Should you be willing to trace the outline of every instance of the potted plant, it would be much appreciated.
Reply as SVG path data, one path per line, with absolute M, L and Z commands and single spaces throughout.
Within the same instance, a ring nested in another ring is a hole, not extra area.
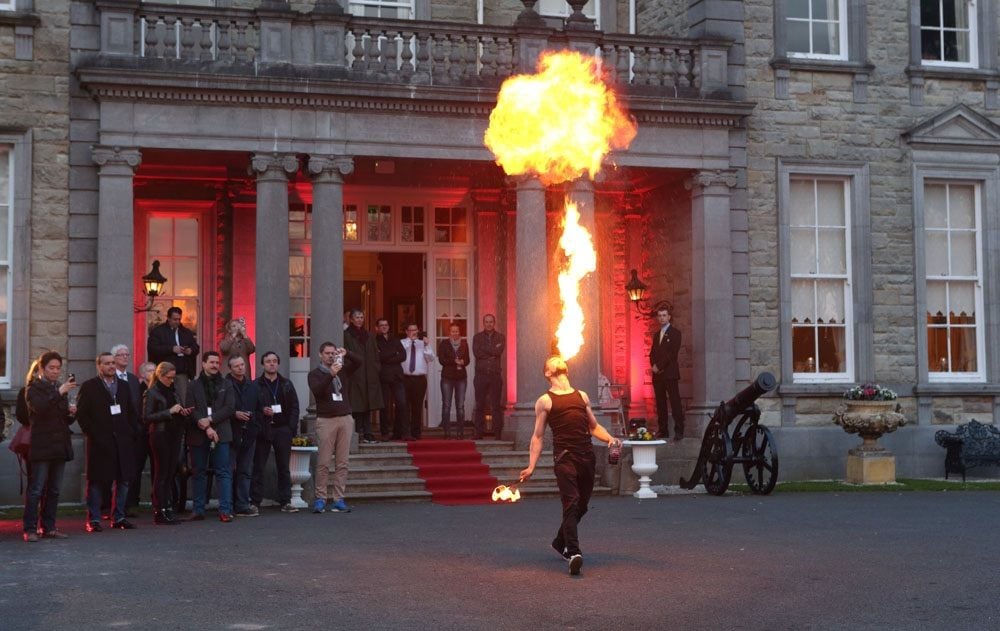
M 631 447 L 633 462 L 631 467 L 633 472 L 639 477 L 639 489 L 632 495 L 639 499 L 649 499 L 656 498 L 657 494 L 650 487 L 651 477 L 658 469 L 656 458 L 656 448 L 667 443 L 663 440 L 656 439 L 646 427 L 637 424 L 634 428 L 630 430 L 627 440 L 623 441 L 623 445 Z
M 844 394 L 843 403 L 834 414 L 834 423 L 841 426 L 848 433 L 860 435 L 863 442 L 848 451 L 847 481 L 851 483 L 868 484 L 886 484 L 895 482 L 895 457 L 876 441 L 883 435 L 892 432 L 907 422 L 900 412 L 895 392 L 878 384 L 867 383 L 849 388 Z

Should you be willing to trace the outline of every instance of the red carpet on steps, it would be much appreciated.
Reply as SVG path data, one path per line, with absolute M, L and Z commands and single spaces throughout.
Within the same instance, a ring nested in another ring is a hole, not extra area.
M 491 493 L 498 483 L 496 478 L 490 475 L 488 464 L 484 464 L 474 442 L 470 440 L 431 440 L 408 441 L 407 446 L 414 465 L 418 468 L 418 476 L 423 479 L 427 490 L 431 492 L 433 502 L 446 505 L 488 504 L 492 502 Z

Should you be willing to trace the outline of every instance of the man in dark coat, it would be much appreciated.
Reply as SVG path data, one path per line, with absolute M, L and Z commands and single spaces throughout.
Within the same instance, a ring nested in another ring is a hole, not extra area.
M 124 344 L 116 344 L 110 351 L 114 358 L 117 378 L 127 382 L 132 409 L 136 411 L 135 417 L 136 425 L 136 439 L 134 444 L 135 466 L 135 474 L 129 485 L 128 499 L 126 505 L 127 509 L 138 507 L 140 499 L 141 481 L 142 473 L 149 458 L 148 433 L 146 426 L 142 421 L 142 392 L 141 379 L 129 370 L 131 363 L 131 355 L 129 347 Z M 102 516 L 107 514 L 106 510 L 111 497 L 110 493 L 106 493 L 102 498 Z M 150 479 L 150 488 L 153 483 Z M 134 517 L 133 514 L 126 517 Z
M 406 352 L 399 339 L 390 333 L 389 320 L 382 318 L 377 321 L 376 342 L 380 364 L 379 373 L 380 384 L 383 397 L 384 407 L 381 413 L 382 439 L 404 440 L 408 441 L 412 440 L 405 388 L 403 384 L 403 372 L 402 363 L 407 359 Z
M 234 390 L 235 410 L 232 425 L 233 439 L 230 451 L 231 468 L 235 471 L 233 489 L 235 512 L 237 516 L 248 517 L 257 516 L 259 512 L 256 506 L 251 504 L 250 497 L 255 455 L 255 448 L 260 422 L 257 410 L 259 395 L 257 384 L 248 377 L 249 369 L 245 358 L 238 354 L 228 357 L 229 375 L 225 378 Z
M 482 438 L 485 431 L 486 408 L 490 410 L 496 438 L 500 440 L 504 424 L 504 397 L 501 358 L 505 350 L 506 337 L 495 329 L 496 319 L 493 314 L 486 314 L 483 318 L 484 329 L 473 337 L 473 353 L 476 360 L 474 381 L 475 403 L 474 419 L 476 440 Z
M 361 443 L 377 443 L 371 428 L 371 411 L 383 408 L 383 402 L 379 380 L 379 369 L 378 350 L 374 337 L 364 328 L 365 314 L 361 309 L 354 308 L 349 311 L 350 324 L 344 334 L 344 348 L 362 358 L 361 368 L 351 377 L 349 392 L 349 397 L 352 404 L 353 417 L 355 421 L 355 431 L 360 434 Z
M 206 351 L 202 357 L 202 374 L 192 381 L 188 390 L 186 407 L 194 407 L 186 433 L 186 440 L 190 451 L 192 475 L 194 479 L 193 494 L 194 520 L 203 520 L 207 498 L 207 467 L 212 467 L 219 490 L 219 518 L 224 524 L 233 521 L 232 490 L 232 475 L 230 453 L 232 438 L 231 422 L 235 411 L 235 395 L 233 387 L 221 375 L 220 355 L 215 351 Z
M 672 315 L 671 308 L 665 304 L 660 304 L 656 313 L 660 326 L 653 335 L 651 342 L 650 358 L 657 411 L 659 438 L 668 438 L 668 399 L 674 422 L 674 440 L 683 440 L 685 418 L 679 391 L 679 381 L 680 375 L 677 358 L 682 342 L 681 331 L 671 324 Z
M 102 488 L 108 482 L 114 483 L 113 520 L 112 527 L 123 529 L 136 528 L 126 518 L 126 504 L 130 482 L 134 476 L 135 463 L 134 448 L 138 411 L 133 405 L 128 383 L 117 377 L 114 356 L 109 353 L 101 353 L 96 360 L 98 375 L 82 384 L 78 396 L 77 419 L 87 439 L 86 457 L 88 521 L 86 528 L 87 532 L 100 532 Z
M 167 321 L 151 329 L 147 343 L 147 359 L 156 364 L 163 362 L 172 363 L 176 368 L 177 377 L 175 385 L 182 400 L 186 397 L 187 382 L 194 379 L 196 374 L 196 363 L 200 348 L 196 340 L 195 334 L 181 324 L 182 310 L 177 307 L 170 307 L 167 312 Z

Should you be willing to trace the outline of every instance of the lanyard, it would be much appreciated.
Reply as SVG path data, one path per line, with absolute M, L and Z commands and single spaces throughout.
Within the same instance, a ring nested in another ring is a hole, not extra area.
M 273 388 L 271 384 L 267 378 L 264 378 L 265 384 L 272 395 L 272 403 L 278 403 L 278 394 L 280 383 L 279 379 L 275 379 Z

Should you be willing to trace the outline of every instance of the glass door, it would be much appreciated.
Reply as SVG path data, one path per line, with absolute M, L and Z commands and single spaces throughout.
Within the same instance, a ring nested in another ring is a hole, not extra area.
M 182 309 L 182 324 L 196 334 L 200 346 L 206 351 L 214 343 L 203 330 L 203 321 L 207 319 L 202 317 L 203 300 L 200 263 L 202 242 L 200 215 L 149 213 L 146 226 L 146 261 L 139 273 L 144 274 L 150 269 L 154 260 L 160 260 L 160 271 L 167 279 L 161 295 L 155 300 L 152 311 L 146 313 L 146 331 L 165 321 L 168 308 L 176 306 Z M 142 350 L 144 356 L 145 340 L 144 334 Z
M 429 332 L 436 356 L 439 343 L 448 338 L 450 324 L 457 324 L 464 339 L 470 344 L 473 332 L 470 328 L 472 321 L 470 317 L 472 306 L 471 275 L 471 258 L 466 252 L 443 252 L 433 254 L 431 269 L 431 284 L 429 294 L 433 299 L 429 301 L 430 319 L 435 327 Z M 428 393 L 428 427 L 438 427 L 441 423 L 441 408 L 442 404 L 440 386 L 441 364 L 437 362 L 430 374 Z M 468 374 L 465 402 L 465 422 L 472 421 L 474 402 L 473 376 L 474 363 Z M 457 413 L 452 405 L 452 417 Z

